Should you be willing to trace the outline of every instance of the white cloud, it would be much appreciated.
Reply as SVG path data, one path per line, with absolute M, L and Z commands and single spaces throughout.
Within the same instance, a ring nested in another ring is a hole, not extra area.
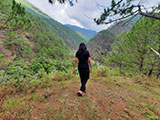
M 62 4 L 56 3 L 52 5 L 48 3 L 48 0 L 28 0 L 28 1 L 41 10 L 45 13 L 50 16 L 54 19 L 58 21 L 63 24 L 70 24 L 78 26 L 82 28 L 91 29 L 97 31 L 99 31 L 103 29 L 105 29 L 108 27 L 105 25 L 96 25 L 96 23 L 92 20 L 95 18 L 99 17 L 100 13 L 96 5 L 96 0 L 80 0 L 73 6 L 72 7 L 68 4 Z M 98 0 L 102 2 L 104 0 Z
M 94 30 L 99 31 L 107 28 L 110 25 L 96 25 L 96 24 L 93 20 L 94 18 L 98 18 L 100 16 L 101 12 L 104 9 L 101 7 L 97 7 L 97 4 L 95 3 L 99 3 L 101 5 L 106 6 L 106 7 L 110 5 L 111 1 L 112 0 L 78 0 L 78 3 L 71 7 L 70 5 L 66 4 L 62 4 L 56 3 L 52 5 L 48 3 L 48 0 L 27 0 L 31 3 L 37 7 L 45 13 L 52 17 L 54 19 L 58 21 L 63 24 L 70 24 L 75 25 L 80 27 Z M 158 4 L 159 0 L 142 0 L 142 4 L 143 3 L 149 7 Z M 140 0 L 135 0 L 138 1 Z

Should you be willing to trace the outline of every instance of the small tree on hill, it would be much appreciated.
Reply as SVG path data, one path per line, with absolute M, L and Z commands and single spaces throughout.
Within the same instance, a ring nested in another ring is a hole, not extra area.
M 29 28 L 31 24 L 30 25 L 30 20 L 26 17 L 25 10 L 26 9 L 22 7 L 21 4 L 15 2 L 15 0 L 12 1 L 12 4 L 5 3 L 7 2 L 2 0 L 0 2 L 0 22 L 1 20 L 0 25 L 0 31 L 8 31 L 12 32 L 10 31 L 22 30 L 20 31 L 25 30 Z

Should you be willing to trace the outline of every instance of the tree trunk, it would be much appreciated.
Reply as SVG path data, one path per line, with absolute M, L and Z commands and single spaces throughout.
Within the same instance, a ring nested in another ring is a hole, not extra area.
M 120 74 L 122 74 L 122 64 L 121 63 L 119 64 Z
M 153 69 L 152 67 L 149 71 L 148 76 L 151 76 L 153 71 Z
M 139 68 L 140 73 L 141 72 L 143 68 L 144 57 L 141 57 Z
M 157 60 L 157 56 L 155 56 L 154 61 L 155 62 L 151 64 L 151 67 L 148 72 L 148 76 L 151 76 L 153 72 L 154 66 L 155 68 L 156 62 L 155 61 Z

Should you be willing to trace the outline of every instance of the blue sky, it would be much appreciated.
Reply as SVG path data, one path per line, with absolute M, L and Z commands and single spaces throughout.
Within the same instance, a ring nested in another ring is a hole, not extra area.
M 93 20 L 94 18 L 98 18 L 100 15 L 103 8 L 102 7 L 98 7 L 97 4 L 98 3 L 101 5 L 106 6 L 106 7 L 110 5 L 111 1 L 112 0 L 78 0 L 78 3 L 71 7 L 69 4 L 62 4 L 56 3 L 52 5 L 48 3 L 48 0 L 28 0 L 28 1 L 48 15 L 54 19 L 58 21 L 63 24 L 70 24 L 78 26 L 82 28 L 90 29 L 92 30 L 99 31 L 107 28 L 110 25 L 96 25 L 96 24 Z M 159 3 L 160 3 L 160 0 L 142 0 L 142 5 L 143 3 L 146 7 L 150 7 Z M 136 0 L 134 1 L 138 1 L 140 0 Z

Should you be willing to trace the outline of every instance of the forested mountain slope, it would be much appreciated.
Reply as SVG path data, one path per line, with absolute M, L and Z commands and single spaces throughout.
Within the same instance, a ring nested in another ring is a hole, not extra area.
M 53 33 L 59 36 L 66 44 L 67 45 L 71 48 L 77 48 L 78 44 L 82 42 L 86 42 L 86 40 L 83 36 L 71 29 L 64 25 L 63 25 L 47 15 L 31 4 L 25 0 L 16 0 L 16 1 L 21 3 L 26 9 L 29 12 L 35 16 L 39 17 L 43 22 L 45 22 L 47 27 L 51 29 Z
M 48 27 L 45 22 L 40 19 L 40 18 L 29 13 L 22 7 L 13 0 L 13 2 L 8 0 L 9 1 L 0 1 L 1 6 L 0 13 L 2 16 L 0 16 L 0 30 L 1 28 L 0 35 L 0 81 L 1 85 L 4 81 L 5 84 L 9 83 L 14 83 L 15 86 L 23 81 L 33 82 L 35 80 L 41 78 L 47 74 L 51 73 L 51 72 L 60 70 L 62 72 L 71 66 L 68 60 L 70 56 L 71 51 L 68 45 L 65 44 L 64 40 L 57 35 L 53 32 L 52 28 Z M 8 21 L 8 16 L 13 16 L 10 21 L 6 24 L 5 20 Z M 65 63 L 60 61 L 64 60 Z
M 117 40 L 116 36 L 113 34 L 115 33 L 113 33 L 108 30 L 104 30 L 102 31 L 101 31 L 93 38 L 88 42 L 88 46 L 90 53 L 91 51 L 91 56 L 96 60 L 98 60 L 102 62 L 103 62 L 103 57 L 107 55 L 108 52 L 112 50 L 111 48 L 111 44 L 116 40 Z
M 1 49 L 0 54 L 3 54 L 6 58 L 10 58 L 14 56 L 17 56 L 22 58 L 25 59 L 31 60 L 31 59 L 36 57 L 38 54 L 44 56 L 51 58 L 58 58 L 58 57 L 62 58 L 67 55 L 64 54 L 66 53 L 64 52 L 69 51 L 69 47 L 66 46 L 64 42 L 59 36 L 54 33 L 53 33 L 52 29 L 47 26 L 46 25 L 41 19 L 27 12 L 25 12 L 25 15 L 28 21 L 30 21 L 31 22 L 27 24 L 24 26 L 18 26 L 18 29 L 16 30 L 10 31 L 6 29 L 7 30 L 2 30 L 0 34 L 1 34 L 1 40 L 0 38 L 1 44 Z M 30 23 L 30 27 L 31 26 L 28 30 L 23 30 L 19 29 L 19 28 L 27 26 L 29 26 Z M 6 13 L 10 14 L 11 8 L 7 11 L 6 9 Z M 5 1 L 7 2 L 2 4 L 9 4 L 9 2 Z M 2 52 L 4 51 L 11 51 L 9 52 Z M 23 20 L 19 20 L 20 23 Z M 13 20 L 15 19 L 17 18 L 13 18 Z

